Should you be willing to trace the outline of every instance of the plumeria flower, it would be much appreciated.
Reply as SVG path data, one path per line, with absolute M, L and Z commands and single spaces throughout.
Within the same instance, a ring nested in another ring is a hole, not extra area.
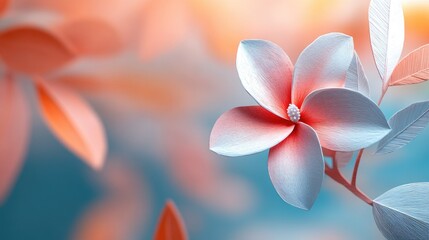
M 321 147 L 337 151 L 353 151 L 367 147 L 383 138 L 390 130 L 384 115 L 374 102 L 357 92 L 343 88 L 347 70 L 353 57 L 353 39 L 349 36 L 338 33 L 331 33 L 319 37 L 301 53 L 294 67 L 286 53 L 277 45 L 268 41 L 258 40 L 241 41 L 237 55 L 237 67 L 240 78 L 244 87 L 260 106 L 249 106 L 235 108 L 223 114 L 214 125 L 210 139 L 210 149 L 219 154 L 230 156 L 248 155 L 269 149 L 268 164 L 269 175 L 276 190 L 283 200 L 296 207 L 309 210 L 311 208 L 320 190 L 324 172 L 324 161 Z

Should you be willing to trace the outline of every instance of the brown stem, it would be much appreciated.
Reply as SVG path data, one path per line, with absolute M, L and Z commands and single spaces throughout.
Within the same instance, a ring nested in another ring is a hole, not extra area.
M 325 174 L 331 178 L 338 183 L 342 185 L 352 193 L 360 199 L 372 206 L 373 205 L 373 201 L 359 189 L 356 186 L 349 183 L 336 166 L 336 164 L 334 163 L 332 168 L 330 168 L 325 162 Z M 333 162 L 336 162 L 335 161 L 333 158 Z
M 357 157 L 355 163 L 352 176 L 351 183 L 352 186 L 356 186 L 356 182 L 358 170 L 359 169 L 360 161 L 362 157 L 364 150 L 365 149 L 361 149 L 359 152 Z

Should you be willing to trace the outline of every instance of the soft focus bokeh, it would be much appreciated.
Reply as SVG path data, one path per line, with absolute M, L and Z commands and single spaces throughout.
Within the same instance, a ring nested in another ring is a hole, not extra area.
M 381 239 L 371 213 L 371 208 L 326 176 L 320 195 L 311 211 L 297 209 L 283 202 L 270 182 L 267 169 L 267 152 L 239 158 L 221 157 L 208 150 L 208 142 L 211 129 L 216 119 L 225 111 L 236 106 L 255 104 L 242 86 L 235 69 L 235 55 L 240 40 L 254 38 L 271 40 L 282 46 L 294 62 L 301 51 L 319 35 L 329 32 L 343 32 L 354 37 L 355 47 L 361 58 L 371 84 L 371 95 L 375 100 L 380 94 L 381 82 L 376 72 L 369 43 L 368 14 L 368 0 L 94 0 L 1 0 L 0 32 L 21 30 L 30 27 L 37 27 L 61 39 L 67 47 L 57 59 L 68 59 L 64 63 L 39 61 L 35 70 L 33 60 L 16 56 L 7 43 L 0 42 L 0 51 L 11 54 L 9 60 L 1 63 L 0 106 L 8 106 L 16 121 L 5 122 L 0 119 L 0 134 L 10 136 L 7 140 L 14 158 L 22 158 L 22 165 L 12 166 L 17 172 L 16 180 L 0 207 L 0 240 L 35 239 L 53 240 L 62 239 L 93 240 L 151 239 L 165 202 L 172 198 L 182 213 L 190 239 L 229 239 L 233 240 L 274 239 Z M 52 88 L 56 84 L 81 96 L 95 110 L 105 129 L 108 149 L 104 166 L 97 171 L 77 156 L 85 156 L 86 152 L 70 151 L 56 138 L 43 122 L 36 85 L 40 76 Z M 358 184 L 369 196 L 374 198 L 391 188 L 405 183 L 429 181 L 428 128 L 411 143 L 393 154 L 377 156 L 366 150 L 359 173 Z M 403 0 L 406 36 L 403 56 L 417 47 L 429 42 L 429 1 Z M 390 88 L 381 107 L 387 117 L 413 102 L 429 99 L 429 82 L 397 88 Z M 36 45 L 47 37 L 27 32 L 22 41 Z M 16 90 L 17 106 L 7 104 L 5 87 Z M 14 74 L 14 85 L 7 84 L 9 74 Z M 352 168 L 351 163 L 345 170 L 350 175 Z M 51 39 L 53 45 L 59 43 Z

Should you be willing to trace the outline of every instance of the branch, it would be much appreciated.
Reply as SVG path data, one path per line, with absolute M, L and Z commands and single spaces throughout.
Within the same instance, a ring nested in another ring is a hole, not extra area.
M 365 149 L 361 149 L 359 152 L 356 160 L 355 163 L 352 176 L 351 183 L 352 186 L 356 186 L 356 180 L 359 167 L 360 163 L 360 161 L 362 157 L 364 150 Z
M 342 185 L 352 193 L 360 199 L 369 205 L 373 206 L 373 201 L 359 189 L 356 186 L 349 183 L 339 170 L 336 165 L 335 161 L 337 160 L 333 159 L 333 166 L 331 169 L 325 162 L 325 174 L 331 178 L 338 183 Z

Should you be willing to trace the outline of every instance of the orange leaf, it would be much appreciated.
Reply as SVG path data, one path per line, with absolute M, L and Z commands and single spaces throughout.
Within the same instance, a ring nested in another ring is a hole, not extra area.
M 170 199 L 166 204 L 166 205 L 162 213 L 156 230 L 154 240 L 184 240 L 188 239 L 186 231 L 185 226 L 178 210 L 174 203 Z
M 38 78 L 37 87 L 42 114 L 46 123 L 63 144 L 93 168 L 98 169 L 102 167 L 106 151 L 106 142 L 104 130 L 101 122 L 96 114 L 86 102 L 79 96 L 66 87 L 59 85 L 54 82 L 47 82 Z
M 0 80 L 0 203 L 4 200 L 19 173 L 27 147 L 30 124 L 29 114 L 23 93 L 19 87 L 16 81 L 9 78 Z
M 3 15 L 6 11 L 8 8 L 10 4 L 10 0 L 0 0 L 0 15 Z
M 68 45 L 58 37 L 47 31 L 40 28 L 27 26 L 23 26 L 10 29 L 0 33 L 0 56 L 7 65 L 12 69 L 31 74 L 42 74 L 54 70 L 63 66 L 74 58 L 74 53 Z
M 60 27 L 65 36 L 76 49 L 79 54 L 97 56 L 102 56 L 118 52 L 122 46 L 121 38 L 115 28 L 106 21 L 96 18 L 79 18 L 66 23 Z
M 143 18 L 141 26 L 141 35 L 140 56 L 145 60 L 149 60 L 167 52 L 178 46 L 181 41 L 184 40 L 189 29 L 189 16 L 184 1 L 176 0 L 152 0 L 146 5 L 142 14 Z
M 411 84 L 415 84 L 423 82 L 429 80 L 429 43 L 413 51 L 403 58 L 395 68 L 390 79 L 389 84 L 390 86 Z

